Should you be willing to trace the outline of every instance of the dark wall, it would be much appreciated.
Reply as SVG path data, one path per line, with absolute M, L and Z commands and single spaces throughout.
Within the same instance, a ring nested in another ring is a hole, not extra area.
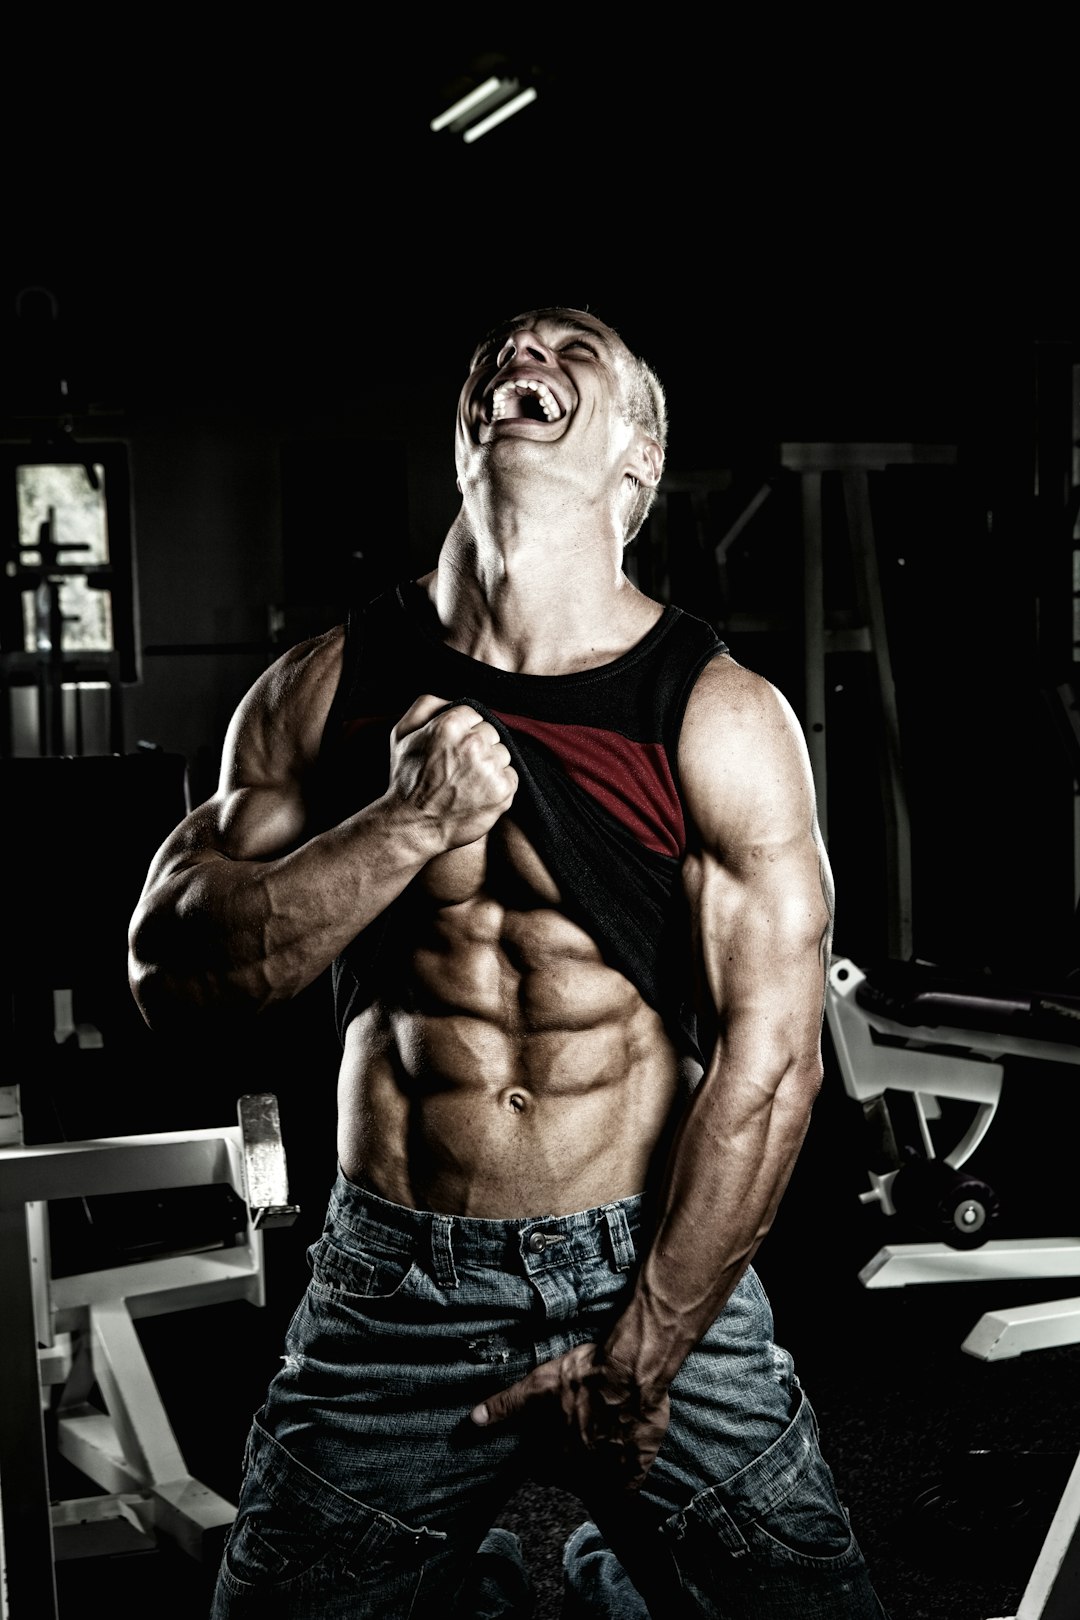
M 351 591 L 430 566 L 455 505 L 451 423 L 462 362 L 476 334 L 504 312 L 554 300 L 590 307 L 619 327 L 665 377 L 672 408 L 671 472 L 725 472 L 731 480 L 710 518 L 718 538 L 766 480 L 774 493 L 729 555 L 728 598 L 710 597 L 707 554 L 676 553 L 671 593 L 691 610 L 730 614 L 732 651 L 778 683 L 802 713 L 798 494 L 778 470 L 783 442 L 872 440 L 956 446 L 956 467 L 881 479 L 874 506 L 913 820 L 916 950 L 927 957 L 1013 973 L 1059 976 L 1072 964 L 1072 774 L 1045 698 L 1072 657 L 1059 606 L 1072 593 L 1059 510 L 1033 486 L 1038 445 L 1069 440 L 1066 404 L 1049 409 L 1040 353 L 1075 361 L 1076 311 L 1043 306 L 1053 254 L 1064 109 L 1046 62 L 1037 131 L 980 55 L 980 72 L 938 38 L 932 71 L 917 50 L 894 83 L 869 44 L 856 65 L 825 35 L 698 53 L 678 29 L 546 54 L 527 33 L 525 59 L 543 83 L 537 106 L 473 147 L 431 136 L 426 123 L 443 87 L 482 49 L 479 22 L 401 52 L 361 66 L 316 25 L 279 38 L 237 29 L 129 49 L 67 36 L 15 52 L 25 65 L 5 101 L 12 132 L 0 401 L 2 437 L 116 437 L 130 448 L 141 678 L 123 693 L 125 749 L 146 741 L 185 759 L 192 799 L 212 791 L 224 729 L 240 694 L 283 646 L 334 621 Z M 877 715 L 864 658 L 831 667 L 829 799 L 843 949 L 874 955 L 885 937 Z M 125 837 L 130 806 L 117 796 L 114 826 Z M 889 39 L 888 65 L 905 60 L 905 41 Z M 20 292 L 47 288 L 30 313 Z M 747 630 L 755 614 L 779 627 Z

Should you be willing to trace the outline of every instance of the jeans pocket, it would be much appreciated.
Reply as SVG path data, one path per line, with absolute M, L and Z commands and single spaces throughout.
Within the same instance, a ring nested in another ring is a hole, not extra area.
M 405 1589 L 417 1585 L 426 1559 L 444 1546 L 444 1534 L 410 1526 L 347 1495 L 302 1465 L 256 1424 L 249 1439 L 248 1466 L 236 1519 L 227 1542 L 219 1579 L 233 1594 L 332 1591 L 344 1587 L 384 1592 L 403 1583 Z
M 730 1479 L 703 1489 L 665 1525 L 665 1536 L 711 1561 L 839 1571 L 862 1558 L 846 1511 L 837 1495 L 832 1474 L 818 1447 L 815 1418 L 804 1394 L 796 1414 L 774 1445 Z
M 837 1496 L 828 1465 L 818 1454 L 811 1462 L 788 1495 L 751 1523 L 741 1526 L 749 1544 L 767 1558 L 823 1565 L 846 1562 L 855 1544 L 848 1514 Z
M 330 1550 L 327 1544 L 312 1537 L 306 1526 L 294 1515 L 285 1515 L 275 1511 L 273 1504 L 267 1504 L 257 1511 L 241 1513 L 234 1525 L 226 1546 L 224 1572 L 234 1586 L 266 1586 L 288 1582 L 306 1574 L 326 1558 Z
M 422 1277 L 421 1269 L 406 1251 L 382 1252 L 374 1250 L 344 1249 L 325 1233 L 309 1252 L 312 1274 L 312 1286 L 325 1295 L 347 1301 L 349 1297 L 364 1301 L 387 1300 L 412 1291 Z

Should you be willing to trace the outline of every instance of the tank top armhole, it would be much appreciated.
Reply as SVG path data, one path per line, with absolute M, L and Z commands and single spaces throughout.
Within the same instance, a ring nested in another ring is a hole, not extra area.
M 664 716 L 665 748 L 675 788 L 683 814 L 685 826 L 689 825 L 678 760 L 678 751 L 685 711 L 694 688 L 705 667 L 716 657 L 729 652 L 727 645 L 704 620 L 695 620 L 689 615 L 683 615 L 683 622 L 698 632 L 696 649 L 692 647 L 685 671 Z
M 347 715 L 350 698 L 358 675 L 363 643 L 362 626 L 365 611 L 363 607 L 350 606 L 345 617 L 341 667 L 336 688 L 324 723 L 318 756 L 322 761 L 332 749 L 340 733 L 342 722 Z

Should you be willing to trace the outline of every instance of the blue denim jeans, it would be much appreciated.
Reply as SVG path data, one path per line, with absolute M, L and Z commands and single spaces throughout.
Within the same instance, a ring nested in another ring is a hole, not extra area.
M 644 1218 L 641 1197 L 571 1215 L 521 1220 L 481 1220 L 414 1211 L 384 1201 L 338 1175 L 323 1235 L 309 1252 L 312 1279 L 287 1331 L 284 1361 L 249 1432 L 238 1509 L 217 1580 L 211 1620 L 390 1620 L 480 1613 L 470 1587 L 478 1549 L 505 1502 L 525 1479 L 539 1475 L 581 1495 L 581 1482 L 556 1472 L 541 1435 L 510 1422 L 479 1429 L 468 1416 L 475 1404 L 579 1343 L 603 1340 L 631 1289 Z M 786 1353 L 772 1342 L 771 1307 L 751 1270 L 671 1385 L 672 1424 L 642 1491 L 629 1505 L 588 1503 L 604 1537 L 590 1525 L 577 1562 L 568 1548 L 572 1613 L 756 1620 L 880 1620 L 883 1615 L 818 1443 L 815 1419 Z

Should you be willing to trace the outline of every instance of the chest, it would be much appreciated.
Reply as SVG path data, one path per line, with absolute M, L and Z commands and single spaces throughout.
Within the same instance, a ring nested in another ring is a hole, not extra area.
M 416 880 L 416 888 L 437 906 L 450 906 L 488 898 L 503 910 L 526 911 L 541 907 L 559 908 L 562 898 L 559 886 L 523 830 L 509 815 L 505 817 L 482 839 L 464 847 L 446 852 L 430 861 Z

